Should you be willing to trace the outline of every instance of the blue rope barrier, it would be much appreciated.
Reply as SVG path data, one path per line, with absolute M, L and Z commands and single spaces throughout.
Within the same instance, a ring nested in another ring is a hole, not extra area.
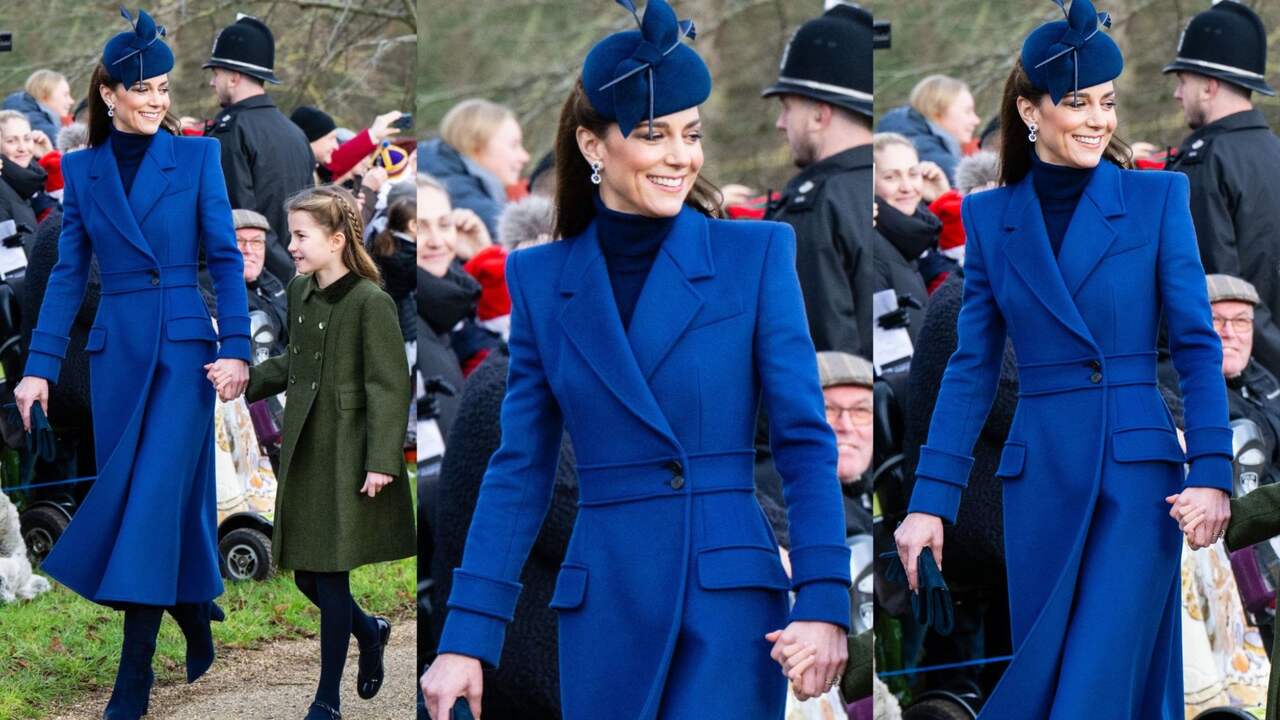
M 892 671 L 881 672 L 877 673 L 881 678 L 918 674 L 928 672 L 994 663 L 1012 660 L 1013 656 L 1004 656 L 930 666 L 926 666 Z
M 83 477 L 54 481 L 48 481 L 17 486 L 0 488 L 4 493 L 12 493 L 24 490 L 37 489 L 62 485 L 76 484 L 93 481 L 98 476 L 87 476 Z

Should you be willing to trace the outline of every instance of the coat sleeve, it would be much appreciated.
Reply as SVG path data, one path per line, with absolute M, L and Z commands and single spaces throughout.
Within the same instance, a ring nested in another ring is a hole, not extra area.
M 1232 489 L 1232 436 L 1228 424 L 1226 391 L 1222 375 L 1222 353 L 1220 339 L 1213 327 L 1204 270 L 1200 260 L 1189 202 L 1189 180 L 1184 174 L 1172 174 L 1161 226 L 1158 255 L 1158 284 L 1173 362 L 1178 374 L 1185 407 L 1187 459 L 1192 464 L 1185 483 L 1186 487 L 1214 487 L 1230 493 Z
M 438 648 L 439 653 L 456 653 L 475 657 L 491 668 L 498 665 L 507 623 L 512 619 L 521 587 L 518 577 L 550 505 L 563 426 L 562 412 L 550 388 L 534 338 L 532 321 L 521 287 L 518 268 L 521 252 L 512 253 L 508 260 L 506 274 L 513 306 L 509 344 L 510 359 L 507 388 L 501 411 L 501 445 L 489 462 L 468 534 L 461 567 L 453 571 L 453 586 L 447 605 L 449 609 Z
M 1007 332 L 1005 320 L 996 302 L 987 271 L 978 233 L 972 219 L 972 197 L 963 201 L 961 213 L 967 240 L 963 301 L 957 323 L 958 346 L 948 361 L 937 396 L 926 444 L 921 447 L 909 512 L 922 512 L 938 516 L 948 523 L 954 523 L 963 489 L 966 485 L 974 461 L 972 450 L 992 405 L 998 382 Z
M 372 139 L 370 132 L 367 128 L 334 150 L 329 164 L 325 166 L 335 179 L 344 175 L 377 149 L 377 145 Z
M 71 170 L 64 174 L 64 207 L 61 231 L 58 243 L 58 260 L 51 272 L 35 329 L 32 333 L 25 375 L 45 378 L 51 382 L 57 382 L 69 340 L 70 328 L 84 298 L 90 267 L 92 248 L 83 225 L 80 204 L 81 199 L 75 186 L 77 173 Z
M 214 286 L 218 311 L 219 357 L 239 359 L 249 362 L 251 356 L 247 296 L 244 278 L 243 256 L 236 244 L 231 209 L 228 198 L 217 146 L 214 142 L 200 141 L 205 148 L 199 187 L 198 212 L 201 240 Z
M 1273 484 L 1260 487 L 1242 497 L 1230 500 L 1231 514 L 1225 538 L 1227 549 L 1232 552 L 1268 539 L 1280 533 L 1280 484 Z
M 400 477 L 405 467 L 403 448 L 412 394 L 409 369 L 395 304 L 388 294 L 380 290 L 364 301 L 361 308 L 363 385 L 366 397 L 366 459 L 365 470 Z
M 803 315 L 804 305 L 795 269 L 796 241 L 791 226 L 777 223 L 766 250 L 758 306 L 753 354 L 769 422 L 770 444 L 776 467 L 782 480 L 790 527 L 791 585 L 797 596 L 788 621 L 820 621 L 850 628 L 850 551 L 846 543 L 842 496 L 836 473 L 837 459 L 834 434 L 825 418 L 815 350 Z

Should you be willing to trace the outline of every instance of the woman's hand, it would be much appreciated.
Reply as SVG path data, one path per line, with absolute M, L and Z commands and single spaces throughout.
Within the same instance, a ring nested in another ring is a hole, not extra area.
M 932 514 L 915 512 L 908 514 L 896 530 L 894 535 L 899 557 L 905 569 L 909 586 L 912 592 L 918 592 L 918 559 L 924 548 L 931 548 L 938 570 L 942 569 L 943 529 L 941 518 Z
M 399 111 L 392 111 L 387 113 L 377 116 L 369 128 L 370 135 L 374 143 L 378 143 L 400 132 L 399 128 L 391 127 L 391 124 L 403 116 L 403 113 Z
M 465 697 L 475 718 L 480 720 L 483 679 L 480 661 L 472 657 L 451 653 L 441 653 L 430 665 L 420 681 L 427 709 L 432 720 L 450 720 L 450 713 L 457 699 Z
M 362 186 L 366 188 L 373 194 L 377 194 L 388 179 L 388 174 L 384 168 L 379 166 L 369 168 L 362 177 L 361 182 Z
M 921 192 L 922 198 L 926 204 L 931 203 L 943 194 L 950 190 L 950 185 L 946 173 L 933 161 L 923 161 L 918 164 L 921 180 Z
M 455 251 L 458 258 L 464 262 L 468 260 L 481 250 L 493 244 L 488 231 L 483 221 L 474 211 L 464 208 L 457 208 L 452 211 L 451 219 L 457 231 L 457 241 Z
M 209 380 L 214 385 L 220 399 L 225 402 L 232 400 L 245 392 L 249 379 L 249 366 L 244 360 L 229 358 L 222 358 L 204 366 Z
M 41 130 L 31 130 L 31 140 L 33 144 L 33 157 L 38 160 L 54 149 L 52 140 Z
M 1171 504 L 1170 516 L 1179 521 L 1179 528 L 1186 534 L 1189 545 L 1195 550 L 1209 547 L 1224 536 L 1230 517 L 1230 508 L 1229 495 L 1220 489 L 1203 487 L 1193 487 L 1166 498 L 1166 502 Z
M 765 635 L 765 640 L 775 643 L 770 656 L 781 665 L 791 681 L 796 697 L 802 701 L 821 696 L 831 688 L 838 684 L 843 675 L 848 657 L 846 632 L 840 627 L 831 623 L 812 621 L 793 621 L 784 630 L 775 630 Z
M 366 475 L 366 480 L 360 492 L 367 495 L 372 499 L 384 487 L 394 481 L 393 476 L 382 473 L 369 471 Z
M 31 428 L 31 422 L 30 418 L 32 406 L 37 402 L 41 403 L 47 418 L 48 412 L 49 384 L 47 379 L 34 376 L 25 376 L 16 387 L 14 391 L 15 400 L 20 412 L 24 428 L 29 433 Z

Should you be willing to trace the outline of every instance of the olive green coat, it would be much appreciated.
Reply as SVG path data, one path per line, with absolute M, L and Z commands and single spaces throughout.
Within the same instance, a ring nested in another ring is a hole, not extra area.
M 273 558 L 279 568 L 315 571 L 346 571 L 365 564 L 409 557 L 416 553 L 414 515 L 403 450 L 412 390 L 406 355 L 393 300 L 374 283 L 351 273 L 320 290 L 311 276 L 298 276 L 288 285 L 289 345 L 286 352 L 252 368 L 246 397 L 250 402 L 285 391 L 284 425 L 273 532 Z M 397 478 L 372 498 L 359 492 L 370 470 Z
M 1225 538 L 1227 549 L 1233 551 L 1264 541 L 1280 533 L 1280 483 L 1260 487 L 1239 498 L 1230 500 L 1231 514 Z M 1265 720 L 1275 720 L 1280 714 L 1280 662 L 1280 658 L 1272 659 Z M 1280 622 L 1276 626 L 1276 647 L 1280 647 Z

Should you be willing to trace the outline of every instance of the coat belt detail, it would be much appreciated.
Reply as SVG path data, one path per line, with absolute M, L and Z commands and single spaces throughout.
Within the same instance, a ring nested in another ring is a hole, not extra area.
M 1156 385 L 1156 352 L 1087 357 L 1069 361 L 1020 364 L 1018 368 L 1019 374 L 1019 396 L 1040 395 L 1093 388 L 1128 385 Z
M 646 462 L 604 465 L 579 465 L 577 469 L 579 480 L 579 506 L 592 506 L 657 497 L 663 497 L 725 491 L 754 491 L 754 450 L 748 449 L 714 454 L 693 454 L 684 459 L 661 458 Z
M 132 270 L 101 273 L 101 294 L 106 295 L 164 288 L 197 285 L 197 264 L 175 264 L 151 268 L 141 268 Z

